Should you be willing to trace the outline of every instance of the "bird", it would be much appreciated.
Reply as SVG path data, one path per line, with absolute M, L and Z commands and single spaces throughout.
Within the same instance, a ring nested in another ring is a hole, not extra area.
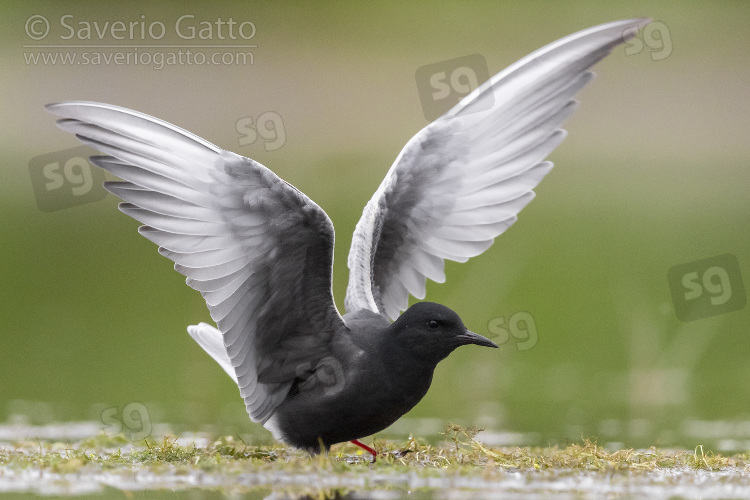
M 102 153 L 89 160 L 122 180 L 105 182 L 105 189 L 121 199 L 120 210 L 143 224 L 139 229 L 203 297 L 216 327 L 206 323 L 188 326 L 188 332 L 237 384 L 251 420 L 262 424 L 279 441 L 314 454 L 328 451 L 333 444 L 350 441 L 377 458 L 377 451 L 359 441 L 386 428 L 415 406 L 429 390 L 437 364 L 462 345 L 498 347 L 493 341 L 469 330 L 456 312 L 443 305 L 424 301 L 426 281 L 445 282 L 444 260 L 463 262 L 486 251 L 517 219 L 517 214 L 536 196 L 533 190 L 553 166 L 546 158 L 567 136 L 561 125 L 579 105 L 575 97 L 595 76 L 590 68 L 649 22 L 646 18 L 610 22 L 569 35 L 526 56 L 477 87 L 443 115 L 423 128 L 406 143 L 365 208 L 354 230 L 348 260 L 349 276 L 343 316 L 334 302 L 332 287 L 334 228 L 328 215 L 311 199 L 258 162 L 219 147 L 179 127 L 140 112 L 104 103 L 73 101 L 48 104 L 45 109 L 59 117 L 56 125 Z M 409 307 L 410 295 L 419 300 Z

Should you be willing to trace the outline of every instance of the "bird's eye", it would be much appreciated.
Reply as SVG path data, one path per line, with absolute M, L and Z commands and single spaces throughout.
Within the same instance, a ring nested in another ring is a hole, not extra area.
M 437 328 L 440 326 L 440 322 L 436 320 L 431 320 L 428 322 L 428 326 L 433 329 Z

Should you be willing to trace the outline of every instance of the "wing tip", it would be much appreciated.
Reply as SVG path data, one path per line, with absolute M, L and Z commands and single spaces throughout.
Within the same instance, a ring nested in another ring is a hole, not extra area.
M 63 106 L 64 106 L 65 102 L 53 102 L 44 105 L 44 110 L 54 115 L 59 115 L 59 108 Z
M 573 36 L 578 34 L 582 35 L 592 33 L 614 30 L 615 31 L 620 30 L 623 41 L 632 37 L 642 28 L 653 21 L 653 19 L 649 17 L 639 17 L 637 18 L 624 19 L 600 24 L 587 29 L 582 30 L 572 35 Z
M 59 116 L 67 116 L 64 111 L 66 108 L 81 107 L 100 107 L 119 108 L 116 106 L 110 105 L 103 103 L 91 101 L 72 100 L 70 101 L 61 101 L 49 103 L 44 105 L 44 109 L 50 113 Z

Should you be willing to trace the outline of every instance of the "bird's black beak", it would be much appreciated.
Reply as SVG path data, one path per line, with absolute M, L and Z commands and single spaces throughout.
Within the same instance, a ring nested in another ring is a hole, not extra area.
M 487 338 L 478 334 L 466 329 L 464 333 L 457 335 L 462 344 L 474 344 L 488 347 L 499 348 L 494 342 Z

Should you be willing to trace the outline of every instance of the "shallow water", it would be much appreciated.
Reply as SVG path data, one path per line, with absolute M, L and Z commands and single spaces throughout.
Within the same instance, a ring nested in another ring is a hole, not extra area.
M 348 498 L 415 498 L 411 493 L 418 491 L 420 498 L 534 498 L 552 494 L 561 498 L 600 498 L 605 495 L 644 498 L 747 498 L 750 494 L 750 477 L 742 470 L 727 470 L 716 472 L 685 470 L 658 471 L 636 475 L 614 475 L 583 471 L 505 472 L 498 478 L 486 479 L 455 476 L 433 477 L 420 477 L 410 473 L 396 474 L 361 473 L 354 475 L 263 473 L 248 472 L 240 475 L 207 474 L 198 472 L 187 473 L 168 466 L 159 474 L 135 468 L 127 473 L 104 473 L 68 476 L 32 469 L 14 471 L 0 465 L 0 493 L 29 493 L 38 495 L 77 496 L 111 496 L 114 490 L 141 497 L 145 493 L 176 493 L 192 498 L 218 492 L 232 497 L 254 493 L 267 493 L 273 498 L 327 495 L 349 492 Z
M 351 456 L 355 465 L 324 471 L 287 472 L 282 470 L 208 471 L 165 462 L 156 469 L 142 464 L 131 464 L 94 471 L 65 473 L 55 471 L 54 467 L 29 466 L 20 467 L 0 462 L 0 498 L 26 498 L 37 495 L 89 498 L 115 497 L 140 498 L 211 498 L 215 497 L 268 498 L 422 498 L 458 499 L 479 498 L 539 498 L 554 495 L 558 498 L 707 498 L 750 498 L 750 475 L 745 468 L 729 467 L 714 471 L 677 467 L 644 472 L 634 471 L 610 471 L 604 472 L 575 469 L 518 470 L 489 467 L 478 475 L 467 476 L 439 469 L 407 471 L 387 468 L 375 468 L 363 463 L 361 457 Z M 20 441 L 45 441 L 77 441 L 102 434 L 102 424 L 98 422 L 78 422 L 35 426 L 16 422 L 0 425 L 0 452 L 21 449 Z M 176 443 L 201 448 L 209 444 L 209 437 L 189 433 L 180 436 Z M 485 440 L 480 433 L 479 440 L 488 447 L 521 435 L 510 433 L 487 433 Z M 128 453 L 132 445 L 124 444 L 106 451 Z M 170 426 L 155 424 L 153 440 Z M 65 450 L 65 444 L 56 444 L 57 450 Z

